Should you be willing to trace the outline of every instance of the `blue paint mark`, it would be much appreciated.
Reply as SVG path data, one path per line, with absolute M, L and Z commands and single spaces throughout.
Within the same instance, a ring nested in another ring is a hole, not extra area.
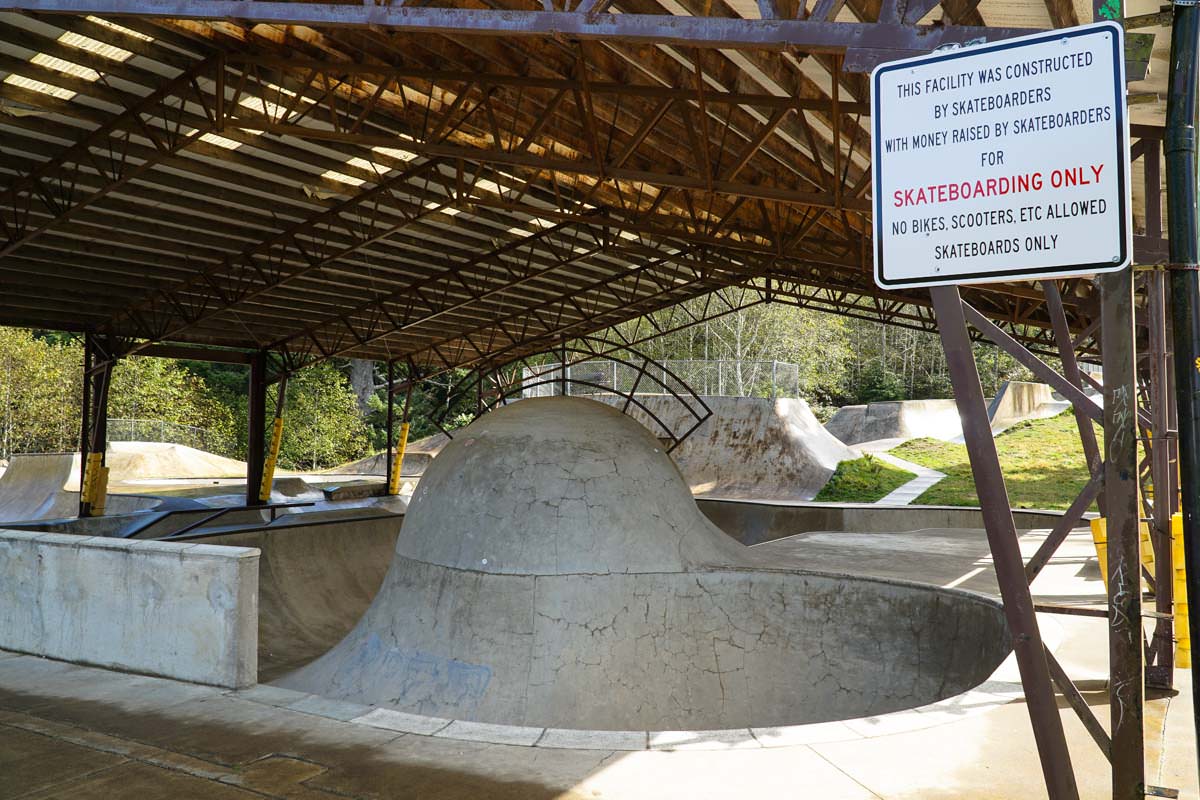
M 388 701 L 420 713 L 432 714 L 453 712 L 457 714 L 473 712 L 481 702 L 494 674 L 489 666 L 471 663 L 419 650 L 385 646 L 377 634 L 370 634 L 353 653 L 353 671 L 387 677 L 382 680 L 390 692 L 396 692 Z

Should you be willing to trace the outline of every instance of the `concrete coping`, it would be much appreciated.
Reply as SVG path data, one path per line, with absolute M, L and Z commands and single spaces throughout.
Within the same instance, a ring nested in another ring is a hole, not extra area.
M 276 707 L 399 733 L 445 739 L 537 748 L 619 751 L 661 750 L 665 751 L 759 749 L 868 739 L 930 728 L 986 712 L 1024 696 L 1020 682 L 989 680 L 966 692 L 929 705 L 875 716 L 798 725 L 710 730 L 591 730 L 521 726 L 439 718 L 347 702 L 268 685 L 230 692 L 232 696 Z
M 709 730 L 590 730 L 521 726 L 439 718 L 332 699 L 266 684 L 229 693 L 233 696 L 276 707 L 400 733 L 446 739 L 538 748 L 619 751 L 668 751 L 758 749 L 871 739 L 929 728 L 988 712 L 1024 696 L 1014 658 L 1011 654 L 986 681 L 965 692 L 927 705 L 874 716 L 796 725 Z M 1039 614 L 1039 624 L 1046 647 L 1053 652 L 1061 644 L 1062 630 L 1057 621 Z
M 142 552 L 187 553 L 188 558 L 207 557 L 218 557 L 222 559 L 258 559 L 261 552 L 255 548 L 221 545 L 214 545 L 183 541 L 173 542 L 144 539 L 128 539 L 99 536 L 82 536 L 73 534 L 7 529 L 0 527 L 0 541 L 26 541 L 48 546 L 78 548 L 90 548 L 125 551 L 133 553 Z

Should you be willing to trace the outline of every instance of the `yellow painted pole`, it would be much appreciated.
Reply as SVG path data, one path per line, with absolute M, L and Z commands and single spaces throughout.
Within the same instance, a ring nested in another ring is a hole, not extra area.
M 1107 586 L 1107 535 L 1106 520 L 1103 518 L 1098 518 L 1090 521 L 1090 527 L 1096 551 L 1101 576 L 1106 588 Z
M 1097 518 L 1090 521 L 1090 526 L 1102 578 L 1107 588 L 1107 531 L 1105 518 Z M 1140 551 L 1142 563 L 1152 575 L 1154 571 L 1154 555 L 1149 526 L 1146 522 L 1139 525 L 1140 535 Z
M 393 465 L 391 473 L 391 481 L 388 487 L 388 494 L 393 496 L 399 494 L 399 490 L 401 479 L 401 468 L 406 448 L 410 424 L 406 421 L 401 424 L 399 436 L 394 456 Z
M 83 482 L 81 488 L 81 502 L 85 503 L 92 504 L 95 496 L 95 488 L 99 472 L 102 465 L 103 452 L 93 452 L 88 454 L 84 474 Z
M 279 452 L 283 427 L 283 416 L 276 416 L 273 423 L 272 434 L 268 453 L 264 468 L 261 486 L 259 492 L 259 500 L 263 502 L 269 502 Z
M 1185 567 L 1182 514 L 1176 513 L 1171 518 L 1172 549 L 1172 562 L 1174 569 L 1174 630 L 1176 642 L 1176 653 L 1175 662 L 1177 668 L 1190 668 L 1191 664 L 1186 571 Z
M 107 488 L 109 477 L 109 467 L 100 465 L 96 473 L 96 477 L 92 484 L 92 489 L 91 508 L 93 516 L 102 516 L 105 512 L 107 493 Z

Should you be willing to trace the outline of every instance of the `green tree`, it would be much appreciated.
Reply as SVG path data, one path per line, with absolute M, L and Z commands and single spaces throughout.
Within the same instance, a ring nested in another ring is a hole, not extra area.
M 66 452 L 78 448 L 82 397 L 82 347 L 78 339 L 61 334 L 43 334 L 17 328 L 0 328 L 0 455 L 7 456 L 15 452 Z M 235 414 L 209 390 L 204 381 L 172 360 L 134 357 L 120 361 L 114 369 L 109 394 L 109 419 L 130 418 L 155 423 L 169 423 L 197 427 L 208 437 L 193 443 L 224 454 L 230 454 Z
M 705 374 L 681 375 L 696 392 L 756 396 L 769 396 L 771 389 L 771 361 L 797 364 L 799 393 L 814 403 L 824 403 L 843 394 L 850 352 L 845 320 L 837 316 L 781 303 L 762 303 L 636 344 L 634 349 L 656 360 L 728 361 L 718 375 L 714 367 L 708 367 Z M 642 338 L 647 331 L 667 327 L 670 319 L 687 319 L 665 310 L 618 325 L 613 340 Z M 703 315 L 706 306 L 706 298 L 696 298 L 685 304 L 695 316 Z M 788 394 L 786 385 L 780 390 Z
M 280 466 L 290 469 L 316 470 L 329 468 L 366 455 L 370 439 L 367 424 L 359 414 L 357 398 L 344 375 L 332 363 L 324 362 L 299 371 L 289 378 L 286 396 L 284 433 L 281 441 Z
M 50 342 L 38 337 L 28 330 L 0 327 L 0 458 L 19 452 L 62 452 L 77 448 L 80 423 L 80 412 L 82 348 L 72 340 Z
M 154 358 L 131 357 L 120 361 L 113 370 L 109 401 L 109 419 L 127 418 L 199 428 L 199 435 L 184 442 L 224 455 L 232 454 L 235 440 L 233 411 L 209 390 L 204 380 L 173 360 Z

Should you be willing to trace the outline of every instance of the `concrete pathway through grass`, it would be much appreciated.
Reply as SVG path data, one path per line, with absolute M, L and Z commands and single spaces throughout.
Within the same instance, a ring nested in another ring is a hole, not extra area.
M 902 485 L 875 503 L 881 505 L 907 505 L 912 503 L 928 489 L 946 477 L 945 473 L 922 466 L 897 457 L 885 452 L 908 440 L 904 439 L 882 439 L 856 445 L 858 449 L 888 464 L 915 474 L 915 478 Z

